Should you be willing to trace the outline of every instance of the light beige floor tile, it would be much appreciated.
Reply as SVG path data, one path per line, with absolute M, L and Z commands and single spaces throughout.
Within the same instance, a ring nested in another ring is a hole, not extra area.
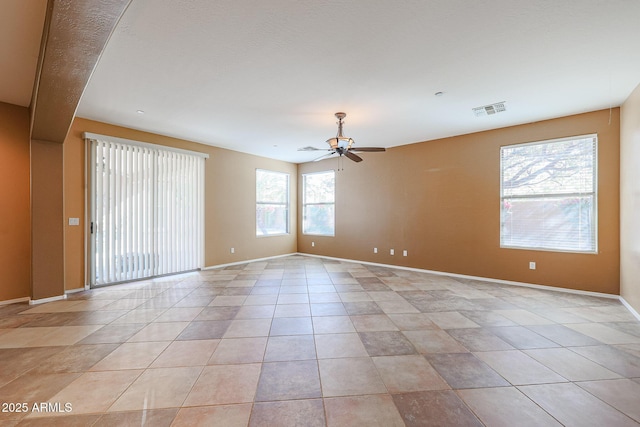
M 544 365 L 570 381 L 583 381 L 620 378 L 619 375 L 584 357 L 565 348 L 552 348 L 548 349 L 539 349 L 527 350 L 524 352 Z
M 142 369 L 146 368 L 169 346 L 170 342 L 153 342 L 125 343 L 120 346 L 110 354 L 91 368 L 90 371 L 105 371 L 131 369 Z
M 278 296 L 277 295 L 248 295 L 243 305 L 245 306 L 264 305 L 276 305 Z
M 371 297 L 368 293 L 364 292 L 343 292 L 338 294 L 342 302 L 353 302 L 372 301 Z
M 212 339 L 210 340 L 176 341 L 171 343 L 158 357 L 151 365 L 150 368 L 169 367 L 176 367 L 197 366 L 206 365 L 208 361 L 218 345 L 220 339 Z
M 426 313 L 410 313 L 408 314 L 389 314 L 388 316 L 392 321 L 401 331 L 413 330 L 436 329 L 440 328 L 430 319 Z
M 104 309 L 107 306 L 117 301 L 116 300 L 110 299 L 95 299 L 91 300 L 80 301 L 77 305 L 76 303 L 64 311 L 71 312 L 92 311 Z
M 427 330 L 405 331 L 402 332 L 410 341 L 419 353 L 423 354 L 438 353 L 465 353 L 469 352 L 466 348 L 444 331 L 439 329 L 434 329 L 432 330 Z
M 377 302 L 380 301 L 407 301 L 395 292 L 389 291 L 367 291 L 372 300 Z
M 241 307 L 235 317 L 235 319 L 258 319 L 263 318 L 269 319 L 273 317 L 275 309 L 276 308 L 275 304 L 263 305 L 249 305 L 245 304 L 245 305 Z
M 252 404 L 247 403 L 246 404 L 230 405 L 206 406 L 181 408 L 173 422 L 171 427 L 208 427 L 212 426 L 231 427 L 247 427 L 251 413 Z
M 387 315 L 355 315 L 350 317 L 355 329 L 359 332 L 391 331 L 397 331 L 398 328 Z
M 146 309 L 136 308 L 129 313 L 124 315 L 112 322 L 112 324 L 131 323 L 148 323 L 154 320 L 167 310 L 166 308 L 156 309 Z
M 268 336 L 271 325 L 271 319 L 239 319 L 232 321 L 224 335 L 224 338 L 255 337 Z
M 228 338 L 222 339 L 213 353 L 208 362 L 209 365 L 252 363 L 262 362 L 265 352 L 267 341 L 267 337 L 254 337 L 252 338 Z
M 428 313 L 428 317 L 437 325 L 443 329 L 470 328 L 479 327 L 481 326 L 472 321 L 461 314 L 455 311 L 453 312 L 442 312 Z
M 565 325 L 569 328 L 607 344 L 617 344 L 640 343 L 640 337 L 628 334 L 598 323 L 584 323 L 580 324 L 571 324 Z
M 21 314 L 49 313 L 61 312 L 65 312 L 70 311 L 69 309 L 83 302 L 84 301 L 72 301 L 62 300 L 60 301 L 55 301 L 47 303 L 39 304 L 34 307 L 21 312 Z
M 315 334 L 336 333 L 348 333 L 356 331 L 349 316 L 321 316 L 312 318 L 313 326 L 313 330 Z
M 19 328 L 13 329 L 2 335 L 0 335 L 0 348 L 14 348 L 29 347 L 31 342 L 41 340 L 55 331 L 60 327 L 34 327 L 32 328 Z
M 149 324 L 129 339 L 128 342 L 140 342 L 163 341 L 173 341 L 189 324 L 189 322 L 154 322 Z
M 340 297 L 336 291 L 331 293 L 309 293 L 309 303 L 326 303 L 341 302 Z
M 319 359 L 341 358 L 356 357 L 367 357 L 368 354 L 358 334 L 356 333 L 342 333 L 340 334 L 316 334 L 315 338 L 317 357 Z
M 278 304 L 272 317 L 307 317 L 311 316 L 310 304 Z
M 326 398 L 325 402 L 327 427 L 383 426 L 388 427 L 403 427 L 405 424 L 396 407 L 391 397 L 387 394 L 345 397 Z
M 406 314 L 415 313 L 419 313 L 421 312 L 408 302 L 406 301 L 398 301 L 395 300 L 391 301 L 377 301 L 378 306 L 388 315 L 395 314 L 400 314 L 404 313 Z
M 138 307 L 147 301 L 147 299 L 140 299 L 142 298 L 135 299 L 125 298 L 127 299 L 122 299 L 114 301 L 100 309 L 101 311 L 120 310 L 130 310 L 134 309 Z
M 220 295 L 215 297 L 213 301 L 208 306 L 239 306 L 243 305 L 248 296 L 232 296 Z
M 103 325 L 86 325 L 82 326 L 60 326 L 50 333 L 29 342 L 25 347 L 61 346 L 64 345 L 73 345 L 94 332 L 103 327 Z
M 583 382 L 577 383 L 577 385 L 635 420 L 640 423 L 640 384 L 628 379 L 617 379 L 615 380 L 610 380 Z
M 537 315 L 527 310 L 521 309 L 516 309 L 512 310 L 495 310 L 496 313 L 505 317 L 520 325 L 540 325 L 553 324 L 553 322 L 543 317 Z
M 172 368 L 146 369 L 123 394 L 113 404 L 109 409 L 110 412 L 161 408 L 180 407 L 202 371 L 203 367 L 176 367 Z
M 296 294 L 290 294 L 280 293 L 278 297 L 277 304 L 309 304 L 309 296 L 306 294 L 294 293 Z
M 139 377 L 143 370 L 127 370 L 123 371 L 86 372 L 51 398 L 49 402 L 61 402 L 71 404 L 72 414 L 80 414 L 105 412 L 126 389 Z M 58 415 L 63 415 L 66 413 L 53 413 L 44 412 L 40 413 L 33 413 L 32 417 L 41 417 Z
M 449 386 L 423 356 L 413 355 L 406 356 L 394 356 L 372 357 L 373 361 L 389 393 L 398 393 L 429 390 L 436 390 L 449 389 Z
M 213 365 L 205 367 L 203 371 L 182 406 L 214 405 L 232 404 L 252 402 L 256 391 L 261 368 L 261 364 L 244 364 L 240 365 Z
M 200 313 L 205 307 L 173 307 L 175 308 L 170 308 L 157 318 L 153 322 L 188 322 L 194 320 Z
M 490 388 L 459 390 L 458 394 L 480 419 L 487 426 L 511 427 L 517 424 L 520 427 L 561 426 L 557 421 L 514 387 L 502 387 L 498 388 Z
M 630 426 L 637 426 L 636 422 L 579 387 L 572 383 L 562 383 L 558 384 L 532 385 L 519 387 L 520 390 L 562 424 L 569 426 L 592 427 L 612 426 L 621 427 Z
M 318 360 L 323 396 L 328 397 L 370 394 L 378 394 L 387 392 L 386 388 L 375 367 L 370 358 L 343 358 L 341 359 L 326 359 Z
M 568 382 L 565 378 L 559 375 L 523 352 L 516 350 L 502 351 L 475 352 L 476 357 L 482 360 L 499 373 L 503 377 L 513 385 L 537 384 L 561 382 Z

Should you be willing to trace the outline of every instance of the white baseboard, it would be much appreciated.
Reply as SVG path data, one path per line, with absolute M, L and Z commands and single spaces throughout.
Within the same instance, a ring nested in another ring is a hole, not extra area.
M 330 259 L 346 262 L 369 265 L 419 272 L 451 277 L 490 282 L 515 286 L 526 287 L 537 289 L 590 296 L 612 299 L 621 299 L 618 295 L 590 291 L 578 290 L 542 285 L 520 282 L 466 275 L 408 267 L 385 264 L 354 260 L 303 253 L 299 253 L 299 255 Z
M 0 301 L 0 306 L 5 305 L 11 304 L 24 302 L 28 302 L 30 301 L 30 297 L 20 297 L 22 298 L 18 298 L 4 301 Z
M 619 299 L 622 304 L 627 308 L 634 317 L 640 321 L 640 315 L 625 299 L 621 296 L 620 295 Z
M 34 305 L 52 302 L 67 299 L 66 294 L 58 296 L 57 296 L 39 299 L 36 300 L 30 299 L 29 302 L 30 305 Z
M 246 260 L 230 263 L 211 266 L 203 267 L 202 269 L 203 271 L 208 270 L 223 268 L 236 265 L 240 265 L 255 262 L 266 261 L 279 258 L 295 255 L 307 255 L 300 253 L 291 253 L 287 254 L 273 256 L 255 259 Z

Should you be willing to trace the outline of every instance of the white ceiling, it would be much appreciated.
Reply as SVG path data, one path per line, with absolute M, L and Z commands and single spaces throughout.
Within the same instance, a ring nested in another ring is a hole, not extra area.
M 292 162 L 306 162 L 320 155 L 296 150 L 307 145 L 326 149 L 324 141 L 336 134 L 335 111 L 346 111 L 344 134 L 355 139 L 357 146 L 395 146 L 619 106 L 640 82 L 640 0 L 503 0 L 481 1 L 459 0 L 272 0 L 268 1 L 216 0 L 133 0 L 112 36 L 79 104 L 77 116 Z M 0 100 L 27 106 L 31 88 L 8 90 L 5 78 L 0 83 Z M 471 108 L 506 100 L 507 112 L 476 118 Z M 5 63 L 6 50 L 0 41 L 0 59 Z M 15 37 L 28 38 L 16 29 Z M 9 0 L 9 4 L 30 2 Z

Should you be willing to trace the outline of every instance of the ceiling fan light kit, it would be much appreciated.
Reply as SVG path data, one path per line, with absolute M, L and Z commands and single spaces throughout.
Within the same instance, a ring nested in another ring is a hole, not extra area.
M 315 161 L 321 160 L 336 154 L 340 156 L 344 156 L 356 162 L 361 162 L 363 159 L 354 152 L 382 152 L 387 150 L 381 147 L 353 147 L 354 141 L 352 138 L 343 135 L 343 121 L 347 114 L 343 112 L 338 112 L 334 114 L 338 120 L 338 131 L 336 136 L 326 141 L 330 148 L 326 150 L 331 152 L 314 160 Z M 298 150 L 299 151 L 314 151 L 323 150 L 312 147 L 305 147 Z

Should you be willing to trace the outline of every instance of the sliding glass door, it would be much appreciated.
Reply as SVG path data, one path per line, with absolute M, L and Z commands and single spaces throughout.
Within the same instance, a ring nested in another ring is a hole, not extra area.
M 90 273 L 91 286 L 109 284 L 193 270 L 203 266 L 204 226 L 204 155 L 155 145 L 85 134 L 86 139 L 90 142 Z

